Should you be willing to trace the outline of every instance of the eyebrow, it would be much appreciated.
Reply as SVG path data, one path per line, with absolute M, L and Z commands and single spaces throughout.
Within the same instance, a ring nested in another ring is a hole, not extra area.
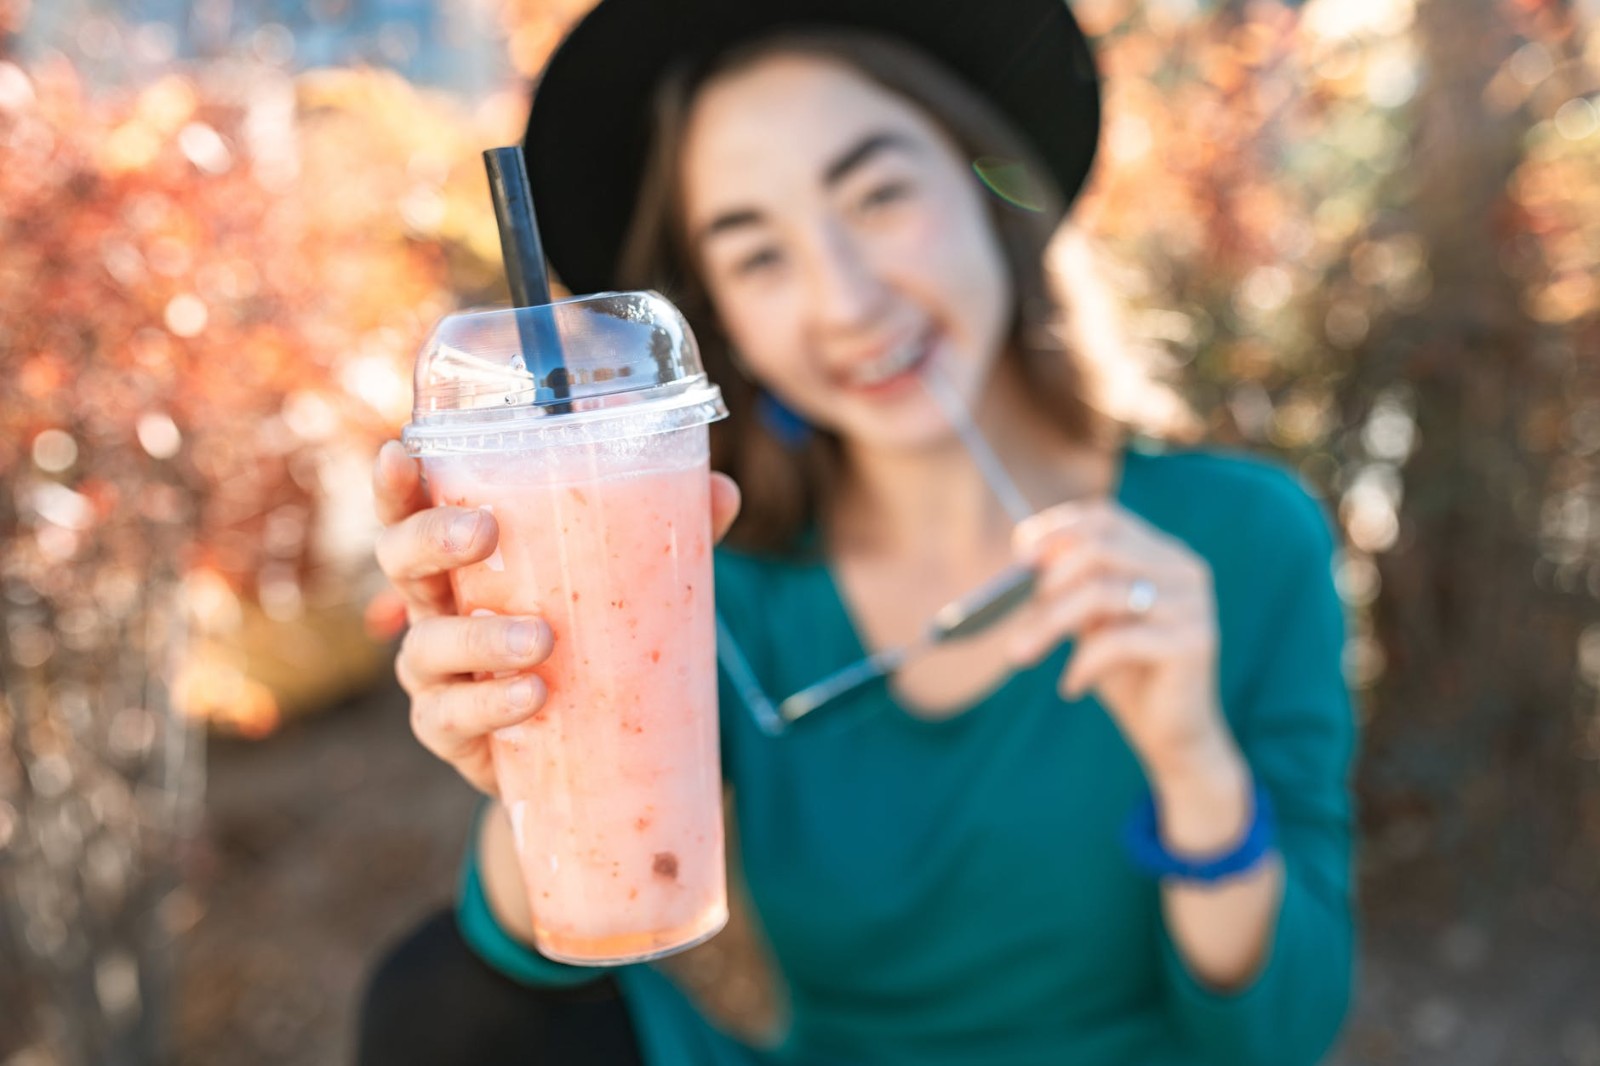
M 868 133 L 824 168 L 822 180 L 825 187 L 835 187 L 853 172 L 882 152 L 897 149 L 915 153 L 916 147 L 911 139 L 902 134 L 889 131 Z M 755 209 L 743 208 L 723 213 L 715 217 L 699 231 L 694 243 L 700 246 L 716 234 L 760 224 L 766 219 L 763 213 Z
M 893 149 L 915 152 L 915 144 L 903 134 L 887 131 L 869 133 L 825 168 L 823 176 L 824 186 L 835 186 L 846 178 L 851 172 L 882 152 Z

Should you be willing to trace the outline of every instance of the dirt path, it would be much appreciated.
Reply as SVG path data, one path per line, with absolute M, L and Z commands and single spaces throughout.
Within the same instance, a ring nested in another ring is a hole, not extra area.
M 351 1014 L 365 968 L 383 944 L 449 898 L 464 827 L 475 802 L 475 793 L 412 741 L 399 692 L 384 690 L 360 703 L 290 727 L 264 742 L 214 742 L 210 753 L 207 840 L 198 857 L 196 887 L 201 916 L 183 942 L 179 1029 L 180 1062 L 186 1066 L 331 1066 L 349 1061 Z

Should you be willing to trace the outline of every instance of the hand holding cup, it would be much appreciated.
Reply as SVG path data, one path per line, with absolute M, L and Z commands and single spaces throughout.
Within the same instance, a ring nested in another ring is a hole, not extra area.
M 424 747 L 449 764 L 478 790 L 492 796 L 498 794 L 488 740 L 494 730 L 526 720 L 543 706 L 546 693 L 543 681 L 530 671 L 549 656 L 552 646 L 551 628 L 541 617 L 459 616 L 449 576 L 453 569 L 486 559 L 496 551 L 500 529 L 493 516 L 484 510 L 430 505 L 421 481 L 421 465 L 392 440 L 380 450 L 373 469 L 376 510 L 384 526 L 376 548 L 379 565 L 404 600 L 409 627 L 396 659 L 396 676 L 411 699 L 411 728 Z M 732 480 L 721 474 L 711 474 L 712 534 L 719 541 L 738 513 L 739 492 Z

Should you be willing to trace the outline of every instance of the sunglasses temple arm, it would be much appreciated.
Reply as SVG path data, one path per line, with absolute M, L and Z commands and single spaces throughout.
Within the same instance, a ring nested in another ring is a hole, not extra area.
M 742 649 L 718 612 L 716 619 L 717 631 L 717 654 L 724 671 L 760 730 L 770 736 L 780 735 L 784 728 L 784 724 L 776 709 L 761 687 Z
M 1007 512 L 1013 523 L 1019 524 L 1034 513 L 1034 509 L 1017 486 L 977 426 L 965 403 L 936 368 L 926 367 L 920 377 L 921 383 L 941 407 L 974 461 L 988 486 Z
M 791 723 L 821 706 L 851 691 L 897 670 L 909 656 L 912 649 L 905 647 L 896 647 L 883 650 L 860 660 L 784 699 L 777 710 L 784 723 Z

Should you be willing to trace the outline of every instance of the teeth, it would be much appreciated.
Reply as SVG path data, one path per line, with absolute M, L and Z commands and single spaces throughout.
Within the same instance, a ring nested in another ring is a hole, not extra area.
M 853 376 L 859 384 L 874 385 L 888 380 L 910 369 L 918 360 L 922 353 L 922 345 L 917 341 L 903 346 L 858 368 Z

